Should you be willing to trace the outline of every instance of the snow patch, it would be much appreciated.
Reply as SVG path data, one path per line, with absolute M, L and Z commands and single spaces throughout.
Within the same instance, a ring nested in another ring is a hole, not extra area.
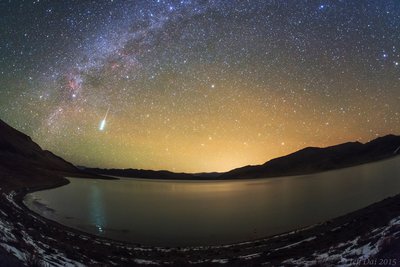
M 400 224 L 400 215 L 390 221 L 385 227 L 380 227 L 373 230 L 365 236 L 358 236 L 355 238 L 344 243 L 340 243 L 335 246 L 330 247 L 326 252 L 315 252 L 313 255 L 314 259 L 308 260 L 303 257 L 296 259 L 292 258 L 285 261 L 282 263 L 289 264 L 306 266 L 317 265 L 323 263 L 328 265 L 347 266 L 352 263 L 370 258 L 377 254 L 381 245 L 388 236 L 392 237 L 400 235 L 400 230 L 391 233 L 392 227 Z M 364 245 L 359 245 L 360 241 L 363 241 Z M 347 249 L 343 250 L 344 246 Z
M 159 265 L 159 263 L 154 261 L 142 259 L 134 259 L 135 263 L 145 265 Z
M 11 191 L 9 194 L 3 193 L 3 197 L 4 195 L 6 199 L 11 203 L 18 209 L 21 210 L 22 208 L 15 202 L 14 197 L 16 196 L 16 192 L 15 191 Z
M 214 259 L 210 261 L 213 263 L 217 263 L 224 264 L 228 263 L 228 259 Z
M 24 253 L 16 248 L 7 244 L 3 243 L 0 243 L 0 246 L 4 248 L 7 252 L 11 253 L 16 256 L 19 260 L 23 261 L 25 258 L 25 253 Z
M 317 236 L 313 236 L 313 237 L 308 238 L 300 241 L 298 242 L 293 243 L 282 247 L 280 247 L 276 249 L 274 249 L 274 251 L 278 251 L 280 250 L 294 247 L 306 242 L 309 242 L 317 238 L 315 237 Z
M 248 260 L 253 259 L 259 257 L 260 257 L 261 253 L 253 253 L 255 254 L 251 254 L 237 257 L 240 259 Z
M 0 240 L 7 242 L 8 241 L 17 241 L 16 237 L 15 236 L 12 232 L 12 231 L 14 228 L 11 224 L 6 221 L 1 221 L 0 219 Z

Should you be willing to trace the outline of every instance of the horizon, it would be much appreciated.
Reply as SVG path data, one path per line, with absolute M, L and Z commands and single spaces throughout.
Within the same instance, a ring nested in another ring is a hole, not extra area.
M 400 135 L 392 134 L 393 133 L 388 133 L 380 136 L 376 136 L 375 138 L 362 142 L 358 140 L 349 140 L 346 142 L 321 147 L 313 146 L 306 146 L 297 150 L 272 158 L 266 160 L 258 164 L 253 164 L 238 166 L 234 167 L 234 168 L 221 171 L 203 171 L 193 172 L 177 171 L 165 169 L 141 169 L 133 167 L 121 168 L 115 168 L 113 167 L 105 168 L 101 166 L 85 166 L 77 164 L 73 164 L 76 166 L 87 168 L 111 169 L 133 169 L 147 171 L 164 171 L 176 173 L 178 173 L 176 172 L 190 174 L 211 173 L 223 173 L 228 172 L 235 169 L 248 166 L 254 166 L 261 165 L 270 161 L 278 158 L 287 156 L 302 150 L 306 148 L 325 148 L 333 146 L 340 145 L 347 143 L 357 142 L 363 144 L 365 144 L 376 139 L 388 136 L 400 136 Z
M 74 2 L 69 3 L 41 1 L 26 3 L 11 2 L 0 9 L 4 36 L 0 41 L 0 117 L 13 127 L 27 134 L 44 149 L 49 150 L 75 165 L 105 168 L 129 168 L 191 173 L 208 172 L 222 172 L 248 165 L 258 165 L 309 146 L 325 147 L 350 141 L 364 142 L 389 134 L 400 135 L 400 64 L 399 3 L 395 1 L 350 2 L 328 1 L 311 2 L 273 1 L 250 2 L 236 1 L 116 1 L 97 4 Z
M 131 170 L 150 171 L 154 171 L 156 172 L 161 171 L 165 171 L 175 173 L 195 174 L 199 174 L 204 173 L 204 174 L 211 173 L 225 173 L 239 168 L 251 166 L 258 166 L 266 163 L 270 161 L 278 158 L 285 157 L 298 152 L 304 149 L 309 148 L 320 148 L 322 149 L 334 146 L 337 146 L 349 143 L 355 143 L 366 144 L 372 141 L 382 138 L 390 136 L 400 137 L 400 135 L 392 134 L 393 133 L 389 133 L 378 136 L 376 136 L 372 139 L 367 140 L 363 142 L 359 140 L 348 140 L 344 142 L 321 147 L 315 146 L 306 146 L 291 152 L 266 160 L 258 164 L 251 164 L 239 166 L 234 167 L 234 168 L 221 171 L 200 171 L 194 172 L 178 171 L 166 169 L 146 169 L 136 168 L 132 166 L 124 168 L 106 167 L 100 166 L 86 166 L 74 163 L 66 159 L 63 159 L 71 163 L 75 166 L 79 168 L 83 168 L 106 169 L 117 169 L 126 170 L 133 169 Z M 3 122 L 12 127 L 12 126 L 0 118 Z M 31 137 L 25 133 L 21 131 L 21 132 L 29 137 Z M 32 139 L 33 143 L 36 141 Z M 41 148 L 40 144 L 39 145 Z
M 377 264 L 400 265 L 400 0 L 106 0 L 102 1 L 0 0 L 0 265 L 9 267 L 32 266 L 312 266 L 345 266 Z

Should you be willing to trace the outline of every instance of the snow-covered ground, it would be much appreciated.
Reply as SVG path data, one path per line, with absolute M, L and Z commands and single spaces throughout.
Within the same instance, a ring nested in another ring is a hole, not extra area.
M 400 237 L 400 227 L 400 216 L 391 220 L 387 226 L 374 229 L 369 235 L 363 237 L 359 236 L 352 240 L 350 240 L 344 243 L 340 243 L 325 250 L 316 251 L 313 255 L 313 259 L 309 260 L 303 257 L 299 258 L 292 258 L 285 261 L 283 263 L 296 265 L 299 266 L 312 266 L 323 263 L 339 266 L 360 265 L 356 263 L 362 262 L 374 257 L 379 251 L 383 243 L 388 238 L 393 238 Z
M 34 256 L 39 261 L 46 263 L 50 266 L 56 266 L 79 267 L 86 266 L 78 262 L 68 258 L 61 252 L 53 248 L 49 253 L 49 246 L 41 241 L 36 241 L 23 229 L 23 225 L 19 223 L 16 225 L 12 222 L 13 218 L 7 215 L 4 211 L 0 210 L 0 246 L 10 253 L 17 257 L 19 260 L 27 265 L 34 251 Z M 3 199 L 5 199 L 18 210 L 22 209 L 16 202 L 14 198 L 17 194 L 13 191 L 6 193 L 2 193 Z M 22 236 L 17 238 L 15 233 L 18 233 Z
M 5 192 L 0 188 L 0 199 L 2 203 L 0 207 L 0 246 L 28 266 L 28 262 L 33 258 L 50 266 L 71 266 L 111 265 L 132 264 L 155 266 L 182 264 L 174 261 L 176 256 L 180 257 L 180 261 L 184 260 L 185 264 L 205 266 L 209 265 L 240 266 L 244 261 L 248 265 L 254 262 L 258 264 L 270 265 L 267 257 L 277 253 L 283 256 L 287 251 L 298 250 L 324 238 L 324 233 L 316 234 L 303 234 L 321 225 L 316 225 L 276 236 L 259 240 L 219 246 L 205 246 L 182 248 L 142 247 L 135 245 L 96 237 L 51 224 L 46 220 L 19 204 L 18 195 L 15 191 Z M 321 264 L 347 266 L 374 257 L 378 252 L 387 238 L 400 238 L 400 215 L 385 225 L 373 229 L 367 233 L 343 242 L 331 243 L 330 247 L 319 247 L 307 255 L 292 256 L 288 259 L 283 259 L 282 264 L 297 266 L 311 266 Z M 347 222 L 327 228 L 329 232 L 341 231 L 351 223 Z M 96 250 L 100 245 L 104 254 L 98 259 L 99 254 L 86 254 L 88 246 Z M 65 238 L 71 247 L 69 252 L 63 250 L 59 238 Z M 44 228 L 52 228 L 53 232 L 40 231 Z

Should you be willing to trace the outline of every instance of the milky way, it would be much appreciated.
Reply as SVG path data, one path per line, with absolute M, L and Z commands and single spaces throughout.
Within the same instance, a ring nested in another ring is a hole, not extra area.
M 123 168 L 167 169 L 177 171 L 221 171 L 248 164 L 258 164 L 307 146 L 325 146 L 353 140 L 366 141 L 389 133 L 400 134 L 400 1 L 393 1 L 188 1 L 38 1 L 1 1 L 0 6 L 0 118 L 29 135 L 43 147 L 78 165 Z

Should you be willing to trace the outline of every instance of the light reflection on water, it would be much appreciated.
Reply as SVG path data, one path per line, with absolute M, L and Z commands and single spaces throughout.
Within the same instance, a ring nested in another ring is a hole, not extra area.
M 69 185 L 54 189 L 37 192 L 28 195 L 25 202 L 29 207 L 44 216 L 69 226 L 103 236 L 144 244 L 175 246 L 230 243 L 268 236 L 323 221 L 349 212 L 396 194 L 400 193 L 400 156 L 389 160 L 350 168 L 310 175 L 253 180 L 231 181 L 171 181 L 138 179 L 100 180 L 71 178 Z M 46 213 L 46 209 L 54 210 Z M 40 203 L 45 204 L 45 210 Z
M 95 225 L 98 230 L 99 233 L 103 233 L 103 230 L 106 226 L 106 222 L 105 215 L 103 207 L 104 207 L 103 203 L 102 192 L 97 183 L 92 183 L 90 186 L 90 196 L 91 200 L 89 201 L 90 209 L 89 208 L 90 216 L 90 221 L 92 225 Z

